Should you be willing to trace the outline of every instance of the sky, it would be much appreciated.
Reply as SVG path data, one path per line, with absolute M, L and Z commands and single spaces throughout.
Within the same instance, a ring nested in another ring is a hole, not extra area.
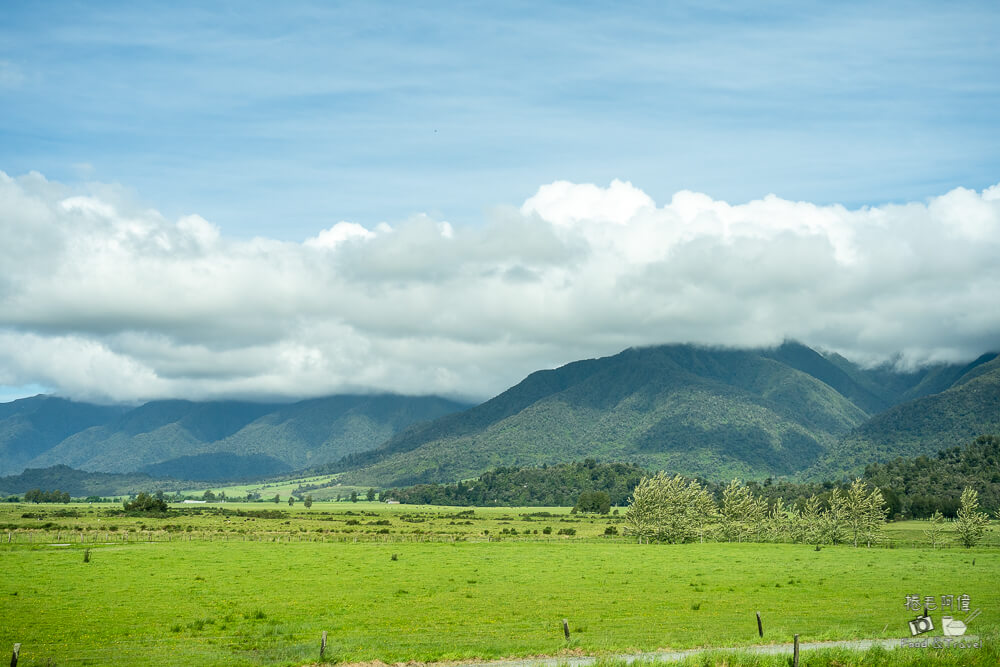
M 993 2 L 919 3 L 466 3 L 450 8 L 438 3 L 36 3 L 4 2 L 0 33 L 0 402 L 43 392 L 97 402 L 136 402 L 166 397 L 289 399 L 343 392 L 391 391 L 484 400 L 539 369 L 642 345 L 677 342 L 757 347 L 794 339 L 871 365 L 889 360 L 906 366 L 967 359 L 1000 347 L 1000 43 L 1000 8 Z

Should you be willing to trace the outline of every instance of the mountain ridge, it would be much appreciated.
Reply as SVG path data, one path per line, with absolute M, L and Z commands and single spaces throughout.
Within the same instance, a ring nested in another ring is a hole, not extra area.
M 470 478 L 496 466 L 556 464 L 593 457 L 705 477 L 780 477 L 809 479 L 854 474 L 868 464 L 912 453 L 930 453 L 1000 429 L 1000 359 L 993 351 L 964 364 L 941 364 L 901 371 L 887 364 L 865 369 L 835 353 L 824 353 L 792 340 L 767 348 L 732 348 L 677 344 L 629 348 L 611 356 L 573 361 L 558 368 L 535 371 L 504 392 L 474 407 L 434 396 L 406 397 L 392 394 L 338 395 L 282 404 L 239 401 L 153 401 L 135 408 L 96 406 L 43 396 L 0 404 L 0 474 L 59 465 L 105 472 L 146 472 L 184 478 L 268 476 L 298 470 L 341 473 L 344 482 L 379 487 Z
M 941 364 L 914 372 L 895 372 L 888 368 L 864 369 L 842 358 L 830 358 L 794 341 L 770 348 L 746 349 L 677 345 L 631 348 L 609 357 L 573 362 L 557 369 L 537 372 L 484 404 L 399 434 L 377 448 L 322 469 L 342 472 L 345 483 L 395 485 L 447 481 L 475 476 L 493 466 L 555 464 L 591 456 L 706 477 L 808 476 L 831 472 L 829 452 L 843 452 L 837 445 L 874 416 L 862 407 L 893 406 L 911 396 L 967 378 L 972 382 L 980 367 L 997 357 L 991 353 L 967 364 Z M 940 438 L 926 443 L 926 448 L 955 444 Z M 885 458 L 899 453 L 892 447 L 884 452 Z
M 37 443 L 30 456 L 5 463 L 2 471 L 7 474 L 29 468 L 44 468 L 61 464 L 88 471 L 128 473 L 162 465 L 174 476 L 200 478 L 199 456 L 230 454 L 235 469 L 272 474 L 322 463 L 376 445 L 413 423 L 433 419 L 469 406 L 436 396 L 410 397 L 391 394 L 367 395 L 338 395 L 284 404 L 274 404 L 233 401 L 194 402 L 176 399 L 150 402 L 132 409 L 117 408 L 100 420 L 62 438 Z M 8 420 L 19 418 L 14 409 L 8 409 Z M 0 448 L 11 444 L 0 439 Z

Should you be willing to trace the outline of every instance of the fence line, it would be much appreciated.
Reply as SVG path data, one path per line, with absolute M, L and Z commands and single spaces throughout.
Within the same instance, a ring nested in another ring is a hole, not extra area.
M 7 531 L 6 540 L 0 539 L 1 544 L 64 544 L 68 546 L 75 544 L 111 544 L 185 542 L 342 543 L 436 543 L 539 542 L 548 543 L 581 542 L 598 543 L 621 542 L 630 543 L 634 540 L 626 536 L 575 536 L 509 535 L 486 536 L 480 535 L 432 533 L 425 534 L 331 533 L 273 532 L 241 533 L 210 531 L 70 531 L 19 528 Z M 883 538 L 869 547 L 858 545 L 858 549 L 869 548 L 889 549 L 898 548 L 932 548 L 928 542 L 909 538 Z M 1000 546 L 1000 534 L 991 534 L 977 546 L 987 548 Z M 749 544 L 797 544 L 812 547 L 813 543 L 784 541 L 745 541 Z M 956 539 L 942 542 L 933 548 L 942 549 L 964 548 Z M 851 546 L 849 541 L 843 541 L 836 546 Z M 821 543 L 822 547 L 832 546 L 827 543 Z M 714 539 L 713 543 L 726 543 Z

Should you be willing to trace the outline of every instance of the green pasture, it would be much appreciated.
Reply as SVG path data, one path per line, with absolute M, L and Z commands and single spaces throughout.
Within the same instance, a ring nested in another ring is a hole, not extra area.
M 287 500 L 288 495 L 294 492 L 302 486 L 315 486 L 320 488 L 305 492 L 317 499 L 334 499 L 338 493 L 344 498 L 348 498 L 353 490 L 361 494 L 367 491 L 367 487 L 346 486 L 337 486 L 336 478 L 340 475 L 324 475 L 310 476 L 284 480 L 277 480 L 218 486 L 202 486 L 181 491 L 184 495 L 199 495 L 210 489 L 215 494 L 223 492 L 228 496 L 245 496 L 249 493 L 258 493 L 265 498 L 269 498 L 276 494 L 280 495 L 282 500 Z
M 96 503 L 73 503 L 64 505 L 0 503 L 0 542 L 36 544 L 63 541 L 83 543 L 134 541 L 187 541 L 201 539 L 232 541 L 478 541 L 519 540 L 542 541 L 574 539 L 625 540 L 624 509 L 615 508 L 609 515 L 572 514 L 568 508 L 539 507 L 523 508 L 475 508 L 388 504 L 376 502 L 318 502 L 307 509 L 301 501 L 290 507 L 286 502 L 173 504 L 168 517 L 124 516 L 120 504 Z M 886 524 L 883 546 L 921 546 L 929 544 L 924 532 L 930 524 L 925 519 Z M 983 540 L 983 546 L 1000 547 L 1000 526 L 993 523 Z M 944 548 L 957 548 L 957 537 L 949 525 L 943 533 Z
M 438 508 L 368 503 L 317 503 L 311 508 L 250 504 L 178 509 L 165 518 L 115 516 L 110 505 L 0 506 L 0 649 L 22 643 L 21 664 L 298 665 L 318 660 L 321 632 L 328 631 L 327 659 L 332 662 L 453 660 L 577 652 L 597 654 L 787 642 L 798 632 L 803 641 L 907 636 L 906 622 L 916 614 L 905 607 L 906 596 L 970 595 L 971 608 L 983 610 L 969 630 L 995 641 L 1000 617 L 1000 548 L 863 548 L 775 544 L 638 545 L 605 532 L 608 526 L 622 528 L 620 517 L 576 516 L 554 508 Z M 920 535 L 925 522 L 908 522 L 888 527 L 902 544 Z M 937 653 L 896 650 L 882 664 L 905 664 Z M 731 664 L 788 664 L 773 656 L 722 657 Z M 986 651 L 940 658 L 947 661 L 996 657 Z M 575 528 L 574 536 L 541 533 L 544 526 Z M 280 510 L 275 518 L 233 514 L 263 509 Z M 765 636 L 758 638 L 755 611 L 762 613 Z M 563 639 L 563 618 L 569 619 L 570 641 Z M 826 664 L 855 664 L 833 657 Z
M 317 502 L 307 509 L 303 503 L 226 503 L 173 504 L 168 517 L 124 516 L 120 504 L 0 504 L 0 541 L 34 544 L 68 540 L 77 543 L 125 541 L 186 541 L 194 539 L 229 540 L 360 541 L 436 541 L 559 540 L 588 537 L 604 539 L 609 528 L 620 535 L 624 529 L 622 514 L 573 515 L 568 508 L 456 508 L 361 502 L 353 503 Z

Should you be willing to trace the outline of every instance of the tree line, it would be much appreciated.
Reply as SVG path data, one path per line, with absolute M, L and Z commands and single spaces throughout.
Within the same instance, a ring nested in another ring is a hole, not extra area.
M 738 542 L 786 542 L 816 544 L 850 544 L 870 547 L 881 541 L 889 510 L 881 491 L 858 477 L 844 491 L 834 488 L 825 502 L 814 494 L 801 503 L 786 505 L 782 497 L 771 503 L 736 479 L 725 486 L 719 503 L 710 491 L 698 481 L 660 473 L 643 478 L 634 490 L 625 518 L 628 533 L 642 542 L 680 543 L 711 540 Z M 988 514 L 979 510 L 978 493 L 968 486 L 962 493 L 955 521 L 955 530 L 964 546 L 975 546 L 982 539 L 989 521 Z M 931 524 L 933 530 L 932 545 L 936 546 L 943 531 L 945 518 L 937 512 Z
M 35 488 L 24 493 L 24 502 L 41 503 L 70 503 L 70 493 L 57 490 L 45 491 Z
M 592 458 L 581 462 L 535 467 L 501 467 L 470 480 L 447 484 L 423 484 L 383 491 L 382 498 L 393 498 L 403 503 L 469 506 L 575 506 L 584 492 L 605 492 L 612 506 L 624 506 L 641 479 L 651 474 L 636 465 L 621 463 L 599 463 Z M 964 446 L 945 450 L 932 457 L 922 456 L 869 465 L 861 479 L 882 494 L 889 519 L 928 518 L 939 512 L 946 518 L 956 518 L 963 488 L 970 487 L 977 491 L 981 505 L 988 511 L 1000 510 L 1000 436 L 982 436 Z M 744 484 L 752 494 L 765 500 L 770 508 L 778 501 L 802 511 L 813 496 L 818 506 L 827 507 L 850 489 L 849 481 L 795 482 L 769 478 L 762 481 L 749 480 Z M 697 478 L 698 482 L 719 504 L 728 484 Z
M 584 461 L 536 467 L 500 467 L 480 475 L 477 479 L 448 484 L 421 484 L 409 487 L 385 490 L 380 496 L 384 499 L 392 498 L 402 503 L 469 506 L 574 506 L 583 492 L 602 492 L 608 495 L 609 504 L 621 506 L 625 505 L 632 491 L 646 473 L 641 467 L 626 463 L 599 463 L 592 457 Z

